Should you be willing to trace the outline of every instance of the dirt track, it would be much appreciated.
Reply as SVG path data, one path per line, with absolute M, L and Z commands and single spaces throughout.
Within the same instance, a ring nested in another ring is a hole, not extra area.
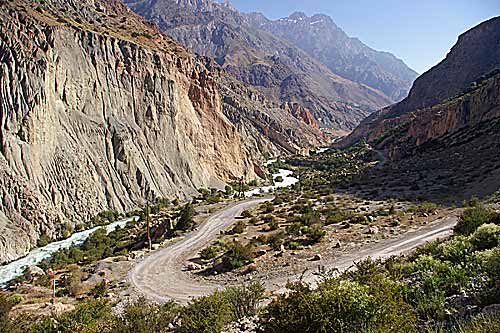
M 196 230 L 178 242 L 167 248 L 159 251 L 146 258 L 129 272 L 129 279 L 134 287 L 148 298 L 160 301 L 174 300 L 184 304 L 192 298 L 209 294 L 221 287 L 213 284 L 202 284 L 190 278 L 189 274 L 181 270 L 186 261 L 216 238 L 220 232 L 228 229 L 235 222 L 235 218 L 245 210 L 272 199 L 260 198 L 245 201 L 230 205 L 212 216 Z
M 214 240 L 221 231 L 226 230 L 235 222 L 235 218 L 243 211 L 270 199 L 260 198 L 233 204 L 214 214 L 198 229 L 170 247 L 159 251 L 146 258 L 132 269 L 129 273 L 129 279 L 134 287 L 148 298 L 159 301 L 174 300 L 184 305 L 191 299 L 209 294 L 223 286 L 196 280 L 190 277 L 189 273 L 182 271 L 184 264 L 200 250 Z M 385 240 L 375 245 L 368 246 L 362 250 L 331 259 L 326 258 L 321 261 L 310 263 L 310 270 L 302 276 L 304 280 L 313 284 L 317 278 L 314 274 L 314 267 L 320 265 L 327 269 L 336 268 L 340 270 L 347 270 L 356 262 L 368 258 L 384 258 L 409 252 L 421 245 L 435 239 L 449 236 L 457 220 L 456 215 L 439 219 L 414 231 L 403 234 L 395 238 Z M 278 291 L 283 289 L 288 280 L 296 280 L 299 276 L 290 275 L 265 281 L 266 288 L 271 291 Z

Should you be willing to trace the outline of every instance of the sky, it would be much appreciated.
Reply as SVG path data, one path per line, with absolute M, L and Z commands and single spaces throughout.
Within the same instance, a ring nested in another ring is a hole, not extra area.
M 419 73 L 425 72 L 444 58 L 449 50 L 456 42 L 459 35 L 483 21 L 495 16 L 500 16 L 500 0 L 341 0 L 309 0 L 305 1 L 293 0 L 230 0 L 231 4 L 241 11 L 246 12 L 258 11 L 264 13 L 268 18 L 275 19 L 285 17 L 295 11 L 302 11 L 309 15 L 320 13 L 330 15 L 335 23 L 351 37 L 356 37 L 369 46 L 378 50 L 391 52 Z

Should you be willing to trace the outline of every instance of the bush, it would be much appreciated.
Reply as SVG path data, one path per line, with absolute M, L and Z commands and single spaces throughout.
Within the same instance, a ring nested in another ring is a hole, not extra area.
M 244 232 L 246 228 L 246 224 L 242 221 L 238 221 L 232 229 L 231 232 L 233 234 L 240 234 Z
M 101 282 L 94 286 L 90 292 L 89 295 L 93 296 L 95 298 L 102 298 L 107 296 L 108 291 L 108 287 L 105 281 L 101 281 Z
M 264 286 L 260 283 L 253 283 L 247 286 L 233 287 L 228 287 L 224 292 L 224 297 L 228 300 L 231 305 L 234 318 L 240 321 L 242 318 L 256 315 L 258 306 L 260 302 L 264 299 L 265 290 Z
M 249 263 L 253 260 L 253 248 L 251 244 L 245 246 L 239 242 L 235 241 L 228 245 L 228 248 L 226 252 L 223 257 L 223 265 L 225 268 L 230 270 L 239 268 Z
M 11 310 L 14 305 L 8 298 L 6 295 L 4 295 L 0 294 L 0 332 L 11 332 L 14 326 L 14 323 L 10 320 L 9 315 L 9 314 Z
M 51 241 L 50 237 L 45 234 L 42 234 L 37 242 L 37 247 L 43 247 L 49 244 Z
M 234 190 L 233 189 L 230 185 L 226 185 L 225 188 L 225 194 L 228 196 L 230 196 L 234 194 Z
M 181 310 L 180 319 L 180 325 L 179 332 L 190 333 L 196 332 L 199 333 L 217 333 L 221 331 L 223 327 L 233 319 L 233 315 L 231 303 L 227 299 L 222 292 L 216 292 L 215 294 L 208 296 L 196 299 L 186 307 Z
M 76 296 L 80 294 L 81 290 L 82 272 L 79 270 L 75 270 L 71 272 L 70 276 L 66 278 L 65 285 L 65 292 L 70 295 L 72 296 Z
M 269 230 L 272 231 L 277 230 L 279 227 L 279 225 L 277 221 L 273 219 L 269 224 Z
M 328 211 L 326 219 L 326 224 L 328 225 L 333 224 L 337 224 L 342 222 L 349 218 L 349 216 L 343 212 L 338 209 L 334 209 Z
M 264 222 L 267 223 L 271 223 L 275 221 L 275 217 L 272 215 L 268 215 L 264 216 Z
M 256 187 L 260 185 L 259 184 L 257 180 L 255 179 L 253 180 L 251 180 L 248 184 L 248 186 L 252 187 Z
M 330 279 L 320 284 L 316 290 L 312 290 L 307 286 L 299 283 L 287 286 L 293 291 L 288 295 L 280 296 L 267 307 L 263 319 L 263 331 L 267 333 L 324 332 L 409 332 L 415 330 L 414 318 L 411 314 L 409 307 L 401 298 L 390 285 L 383 280 L 375 289 L 355 282 L 346 281 L 340 282 L 335 279 Z
M 491 216 L 491 211 L 487 208 L 479 204 L 474 207 L 465 210 L 461 216 L 457 224 L 454 229 L 454 231 L 456 234 L 468 236 L 475 232 L 479 226 L 488 223 Z
M 312 227 L 307 229 L 306 236 L 309 241 L 313 243 L 317 243 L 321 241 L 322 239 L 326 234 L 326 232 L 320 227 L 322 226 L 314 226 Z
M 194 209 L 192 204 L 188 203 L 182 208 L 179 219 L 176 226 L 177 229 L 183 231 L 187 231 L 192 229 L 194 223 L 193 219 L 194 215 Z
M 34 323 L 33 324 L 34 318 L 26 318 L 30 321 L 24 324 L 20 324 L 20 326 L 26 326 L 19 331 L 24 332 L 58 332 L 62 333 L 85 332 L 99 332 L 101 322 L 112 320 L 112 312 L 111 305 L 105 300 L 90 300 L 79 304 L 75 310 L 53 317 L 44 317 Z
M 284 240 L 285 236 L 284 232 L 279 232 L 275 234 L 268 237 L 267 241 L 271 248 L 276 251 L 280 250 L 282 244 L 283 245 L 284 244 Z
M 201 258 L 205 260 L 210 260 L 216 258 L 219 253 L 219 248 L 216 246 L 209 246 L 202 250 L 200 253 Z
M 253 216 L 253 214 L 248 210 L 244 210 L 241 215 L 244 218 L 252 218 Z
M 500 245 L 500 226 L 493 224 L 483 224 L 473 233 L 470 239 L 471 242 L 475 251 L 480 251 L 484 250 L 491 249 Z
M 268 214 L 273 212 L 275 209 L 274 205 L 270 202 L 265 202 L 267 203 L 263 204 L 263 209 L 264 213 Z
M 303 248 L 301 244 L 297 242 L 292 242 L 294 241 L 290 242 L 289 242 L 287 247 L 288 247 L 289 250 L 298 250 Z
M 170 331 L 170 327 L 174 324 L 179 315 L 180 309 L 174 302 L 170 302 L 160 305 L 148 302 L 144 298 L 140 298 L 137 302 L 126 305 L 122 315 L 116 318 L 113 326 L 113 332 L 131 332 L 138 333 L 161 332 L 166 332 Z

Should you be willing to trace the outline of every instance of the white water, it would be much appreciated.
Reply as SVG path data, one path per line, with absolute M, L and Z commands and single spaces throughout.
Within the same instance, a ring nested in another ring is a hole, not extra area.
M 108 233 L 114 231 L 117 227 L 121 227 L 137 218 L 136 217 L 118 221 L 103 227 L 99 226 L 92 229 L 73 234 L 69 239 L 51 243 L 43 247 L 34 249 L 27 254 L 29 255 L 3 266 L 0 266 L 0 286 L 4 285 L 8 282 L 17 277 L 22 275 L 27 267 L 39 264 L 42 260 L 50 258 L 56 251 L 63 249 L 68 248 L 74 245 L 81 245 L 94 232 L 100 228 L 105 228 Z M 265 193 L 269 193 L 279 188 L 284 188 L 292 186 L 299 182 L 299 179 L 292 177 L 293 173 L 291 170 L 279 169 L 278 173 L 273 174 L 274 185 L 260 187 L 244 193 L 246 197 L 250 197 Z M 276 162 L 278 160 L 270 160 L 265 163 L 266 167 Z M 274 181 L 280 176 L 283 180 L 279 182 Z
M 51 243 L 43 247 L 37 248 L 29 252 L 27 256 L 0 267 L 0 286 L 5 284 L 15 278 L 22 275 L 24 271 L 27 267 L 39 264 L 42 261 L 51 257 L 56 251 L 63 249 L 68 248 L 74 245 L 80 245 L 94 232 L 101 228 L 105 228 L 108 234 L 113 231 L 118 227 L 121 227 L 134 220 L 138 217 L 127 218 L 105 226 L 100 226 L 81 232 L 75 233 L 67 239 Z
M 273 179 L 276 180 L 276 178 L 280 177 L 284 180 L 280 182 L 274 181 L 274 185 L 267 186 L 261 187 L 245 192 L 245 197 L 250 197 L 264 193 L 268 193 L 273 191 L 279 188 L 284 188 L 292 186 L 299 182 L 299 179 L 292 177 L 293 173 L 292 171 L 284 169 L 279 169 L 279 173 L 273 174 Z
M 315 154 L 320 154 L 325 152 L 329 150 L 329 149 L 328 147 L 324 147 L 322 148 L 321 148 L 315 151 Z

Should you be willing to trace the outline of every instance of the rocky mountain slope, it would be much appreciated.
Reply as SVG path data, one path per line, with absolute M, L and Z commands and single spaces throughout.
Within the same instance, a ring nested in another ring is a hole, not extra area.
M 329 16 L 318 14 L 310 17 L 303 13 L 297 12 L 288 17 L 277 20 L 269 20 L 259 13 L 253 13 L 248 16 L 253 27 L 266 31 L 297 46 L 324 64 L 334 73 L 352 81 L 364 84 L 382 92 L 395 102 L 399 101 L 407 96 L 413 82 L 418 74 L 407 66 L 404 62 L 387 52 L 380 52 L 372 49 L 365 45 L 358 38 L 351 38 L 341 29 L 337 26 Z
M 377 147 L 388 151 L 392 157 L 399 158 L 411 154 L 418 147 L 441 136 L 500 117 L 500 16 L 487 21 L 468 31 L 459 37 L 458 41 L 443 61 L 417 79 L 408 97 L 401 102 L 371 115 L 345 140 L 343 144 L 349 144 L 364 138 Z
M 475 196 L 485 197 L 495 192 L 500 188 L 500 101 L 500 16 L 483 23 L 461 35 L 457 43 L 442 62 L 417 79 L 408 97 L 401 102 L 378 112 L 363 121 L 356 130 L 339 144 L 342 148 L 364 139 L 378 150 L 384 153 L 390 160 L 363 180 L 365 189 L 378 189 L 396 188 L 396 193 L 384 193 L 388 195 L 404 195 L 416 199 L 423 198 L 457 203 Z M 405 184 L 412 188 L 412 193 L 403 194 L 400 186 Z
M 389 104 L 393 101 L 380 91 L 366 85 L 353 82 L 334 73 L 323 64 L 294 45 L 252 26 L 250 18 L 227 5 L 222 5 L 210 0 L 191 1 L 187 0 L 125 0 L 125 3 L 138 13 L 157 25 L 164 31 L 192 51 L 214 59 L 231 78 L 257 92 L 264 97 L 272 109 L 279 108 L 284 104 L 297 104 L 311 113 L 320 127 L 346 131 L 351 130 L 363 118 L 375 109 Z
M 44 234 L 52 237 L 60 234 L 65 224 L 82 224 L 102 210 L 113 209 L 124 211 L 160 197 L 184 196 L 194 193 L 195 189 L 239 177 L 247 171 L 252 175 L 254 167 L 238 129 L 223 115 L 223 105 L 214 74 L 207 69 L 204 62 L 192 56 L 176 43 L 116 0 L 38 0 L 0 1 L 0 226 L 0 263 L 22 256 Z

